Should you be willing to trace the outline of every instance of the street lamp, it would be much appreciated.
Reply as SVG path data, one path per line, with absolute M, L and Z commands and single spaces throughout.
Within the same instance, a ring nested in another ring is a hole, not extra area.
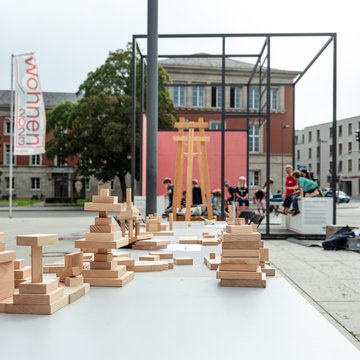
M 282 173 L 281 180 L 281 192 L 283 195 L 284 187 L 284 141 L 283 130 L 291 127 L 287 124 L 281 126 L 281 175 Z

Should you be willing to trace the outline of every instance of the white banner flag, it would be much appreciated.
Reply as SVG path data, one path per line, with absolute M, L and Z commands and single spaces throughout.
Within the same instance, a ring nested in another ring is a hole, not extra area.
M 34 53 L 14 56 L 15 78 L 15 115 L 14 138 L 14 155 L 33 155 L 45 153 L 46 119 L 43 96 L 41 89 L 37 65 Z

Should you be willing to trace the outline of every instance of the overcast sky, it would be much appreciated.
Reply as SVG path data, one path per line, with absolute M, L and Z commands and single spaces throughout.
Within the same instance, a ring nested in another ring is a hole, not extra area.
M 88 73 L 103 63 L 110 51 L 125 47 L 134 34 L 147 34 L 147 0 L 64 0 L 60 1 L 38 0 L 8 0 L 1 3 L 0 60 L 0 89 L 10 89 L 10 55 L 32 51 L 36 52 L 43 91 L 75 92 Z M 336 32 L 338 36 L 338 119 L 360 115 L 359 87 L 360 43 L 360 29 L 358 22 L 357 1 L 313 0 L 292 1 L 286 0 L 262 0 L 254 1 L 226 0 L 159 0 L 159 33 L 193 33 L 324 32 Z M 332 45 L 330 45 L 319 60 L 300 82 L 296 89 L 296 128 L 332 121 Z M 275 68 L 301 71 L 326 42 L 327 38 L 294 38 L 290 40 L 276 40 L 272 41 L 271 65 Z M 159 43 L 159 52 L 176 53 L 219 52 L 221 48 L 220 40 L 192 41 L 163 41 Z M 246 41 L 232 40 L 227 43 L 227 50 L 239 53 L 260 51 L 263 39 Z M 141 45 L 146 51 L 146 42 Z

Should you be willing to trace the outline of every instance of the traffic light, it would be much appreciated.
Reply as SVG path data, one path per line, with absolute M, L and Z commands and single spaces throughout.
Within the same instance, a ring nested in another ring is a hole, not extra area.
M 360 142 L 360 129 L 359 129 L 355 131 L 356 135 L 356 141 L 359 142 Z

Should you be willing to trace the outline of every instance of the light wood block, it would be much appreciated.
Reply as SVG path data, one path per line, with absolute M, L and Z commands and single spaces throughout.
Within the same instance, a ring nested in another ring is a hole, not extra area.
M 53 304 L 64 297 L 64 293 L 63 289 L 59 287 L 55 290 L 49 293 L 43 294 L 14 294 L 13 299 L 13 304 L 17 305 L 19 304 L 26 305 L 24 304 L 33 305 L 51 305 Z
M 261 280 L 262 278 L 262 274 L 260 266 L 257 271 L 248 272 L 242 271 L 222 271 L 218 270 L 216 273 L 216 278 L 219 279 L 226 279 L 253 280 Z
M 166 245 L 166 246 L 172 242 L 169 240 L 161 240 L 149 239 L 151 240 L 147 240 L 137 241 L 135 245 L 138 246 L 161 246 Z
M 196 238 L 198 237 L 185 236 L 181 236 L 183 237 L 179 237 L 179 243 L 182 244 L 201 244 L 201 239 Z
M 119 266 L 120 265 L 124 265 L 128 267 L 134 266 L 135 264 L 135 260 L 131 258 L 122 257 L 120 258 L 116 258 L 116 260 Z
M 171 261 L 170 261 L 166 264 L 168 264 L 168 268 L 169 270 L 174 268 L 174 264 L 173 260 Z
M 211 270 L 217 270 L 217 269 L 220 264 L 220 257 L 210 258 L 209 256 L 205 256 L 204 258 L 204 262 L 207 267 Z
M 6 262 L 0 263 L 0 300 L 2 300 L 12 296 L 14 292 L 14 262 L 12 261 L 8 261 Z M 16 256 L 14 250 L 13 252 L 13 256 Z
M 233 264 L 254 264 L 259 265 L 260 262 L 258 256 L 257 258 L 251 257 L 221 257 L 221 263 L 224 264 L 228 263 Z
M 161 258 L 159 259 L 173 259 L 173 254 L 172 252 L 160 251 L 153 251 L 148 254 L 153 255 L 157 255 Z
M 168 269 L 168 265 L 166 262 L 162 261 L 146 261 L 140 260 L 142 261 L 135 261 L 135 262 L 134 266 L 128 266 L 127 268 L 129 271 L 140 272 L 163 271 Z
M 84 280 L 83 275 L 79 275 L 77 276 L 65 277 L 64 282 L 65 286 L 72 287 L 79 286 L 83 284 Z
M 271 266 L 267 264 L 264 264 L 264 266 L 262 266 L 262 273 L 263 271 L 266 275 L 267 276 L 275 276 L 275 268 L 274 268 Z
M 90 269 L 95 270 L 99 269 L 106 270 L 112 270 L 116 269 L 118 264 L 116 260 L 112 260 L 114 261 L 106 262 L 96 261 L 90 262 Z
M 214 253 L 210 253 L 209 256 L 210 259 L 215 259 L 216 258 L 216 254 Z
M 243 218 L 235 218 L 234 223 L 236 225 L 245 225 L 245 219 Z
M 101 262 L 108 262 L 112 261 L 114 256 L 112 252 L 108 252 L 110 253 L 102 254 L 94 254 L 94 261 Z
M 112 225 L 112 219 L 111 217 L 101 218 L 100 217 L 96 217 L 95 220 L 95 225 L 104 226 L 108 226 Z
M 155 250 L 166 249 L 167 247 L 167 245 L 152 246 L 150 245 L 139 245 L 135 244 L 131 247 L 134 249 L 139 250 Z
M 108 233 L 97 233 L 87 232 L 85 235 L 85 240 L 90 241 L 113 241 L 118 240 L 122 238 L 121 233 L 120 231 L 114 231 L 116 232 Z
M 238 279 L 221 279 L 220 282 L 220 286 L 227 287 L 245 287 L 262 288 L 266 288 L 266 274 L 262 273 L 262 277 L 260 280 L 256 279 L 242 279 L 244 280 Z
M 134 237 L 134 241 L 139 241 L 152 239 L 154 236 L 154 234 L 150 233 L 142 233 L 140 234 L 139 234 Z
M 84 278 L 84 282 L 88 282 L 85 280 L 88 278 L 118 278 L 122 276 L 126 271 L 127 267 L 123 265 L 117 265 L 115 269 L 111 270 L 104 270 L 100 269 L 94 270 L 84 270 L 83 273 Z
M 77 240 L 75 242 L 75 248 L 87 249 L 91 249 L 93 248 L 97 249 L 101 248 L 108 249 L 117 249 L 124 246 L 128 245 L 128 239 L 126 238 L 122 238 L 114 241 L 91 241 L 83 239 Z
M 156 231 L 152 232 L 143 233 L 140 235 L 150 234 L 154 236 L 173 236 L 174 234 L 174 232 L 169 230 L 165 231 L 161 231 L 155 232 Z
M 92 286 L 96 286 L 115 287 L 122 287 L 124 286 L 132 280 L 134 279 L 134 272 L 128 271 L 126 271 L 125 274 L 118 278 L 86 278 L 84 281 Z
M 113 233 L 117 231 L 118 230 L 118 226 L 114 225 L 91 225 L 90 228 L 90 232 L 93 233 Z
M 245 234 L 252 233 L 254 232 L 254 228 L 253 225 L 227 225 L 225 229 L 226 233 L 235 234 Z
M 205 238 L 204 240 L 203 238 L 201 242 L 202 246 L 218 246 L 219 244 L 218 240 L 217 239 Z
M 261 248 L 260 251 L 260 261 L 262 262 L 269 261 L 269 249 L 267 248 Z
M 15 260 L 16 258 L 16 253 L 17 252 L 8 250 L 9 251 L 4 251 L 0 253 L 0 264 L 10 262 Z
M 241 241 L 232 241 L 222 242 L 222 248 L 225 249 L 260 249 L 261 243 L 261 241 L 257 240 L 243 240 Z
M 225 257 L 257 257 L 257 259 L 260 255 L 260 249 L 222 249 L 222 256 Z
M 19 284 L 20 284 L 26 281 L 31 281 L 31 277 L 27 277 L 29 278 L 19 279 L 15 279 L 14 282 L 15 288 L 17 289 L 19 288 Z
M 31 246 L 31 274 L 32 282 L 35 283 L 40 283 L 43 281 L 42 260 L 42 247 L 35 246 Z
M 113 252 L 114 259 L 115 261 L 115 258 L 125 257 L 127 258 L 131 258 L 132 254 L 129 252 L 121 252 L 115 251 L 117 252 Z
M 250 240 L 259 241 L 261 240 L 261 234 L 257 232 L 249 233 L 236 233 L 238 234 L 228 233 L 227 232 L 223 234 L 223 242 L 228 242 L 247 241 L 252 241 Z
M 253 272 L 257 271 L 259 265 L 258 263 L 254 264 L 250 264 L 232 263 L 221 263 L 219 266 L 219 270 L 222 271 L 242 271 L 247 272 L 251 271 Z
M 92 202 L 95 203 L 105 203 L 114 204 L 118 203 L 118 196 L 109 196 L 93 195 L 92 198 Z
M 84 210 L 86 211 L 90 211 L 109 212 L 120 212 L 121 210 L 121 204 L 115 204 L 101 203 L 97 203 L 89 202 L 84 204 Z
M 82 252 L 79 252 L 75 253 L 65 254 L 65 259 L 64 270 L 59 271 L 57 274 L 60 278 L 63 278 L 71 276 L 76 276 L 81 274 L 83 267 L 83 254 Z
M 18 259 L 14 260 L 14 269 L 16 270 L 24 268 L 26 265 L 25 260 L 23 259 Z
M 58 243 L 58 235 L 54 234 L 31 234 L 27 235 L 22 235 L 16 236 L 16 242 L 17 246 L 26 246 L 39 247 L 47 245 L 53 245 Z
M 143 256 L 139 256 L 139 260 L 143 260 L 152 261 L 160 260 L 160 256 L 158 255 L 141 255 Z
M 64 270 L 64 266 L 66 265 L 58 263 L 60 264 L 54 263 L 56 264 L 45 264 L 43 267 L 43 273 L 53 273 L 57 274 L 60 271 Z
M 187 257 L 174 257 L 174 264 L 177 265 L 193 265 L 193 258 Z
M 20 269 L 14 270 L 14 278 L 17 279 L 23 279 L 27 278 L 31 276 L 31 268 L 30 266 L 26 266 Z
M 0 252 L 6 251 L 5 250 L 5 243 L 1 241 L 0 242 Z
M 108 211 L 99 211 L 99 218 L 108 218 Z
M 80 298 L 88 293 L 90 289 L 90 284 L 86 283 L 76 286 L 69 287 L 67 286 L 63 286 L 64 292 L 65 295 L 68 296 L 68 300 L 69 304 L 73 303 L 74 302 Z
M 59 279 L 58 278 L 56 279 L 44 279 L 43 282 L 39 283 L 33 283 L 29 281 L 24 282 L 19 285 L 19 290 L 20 294 L 46 294 L 55 291 L 58 287 L 59 283 Z

